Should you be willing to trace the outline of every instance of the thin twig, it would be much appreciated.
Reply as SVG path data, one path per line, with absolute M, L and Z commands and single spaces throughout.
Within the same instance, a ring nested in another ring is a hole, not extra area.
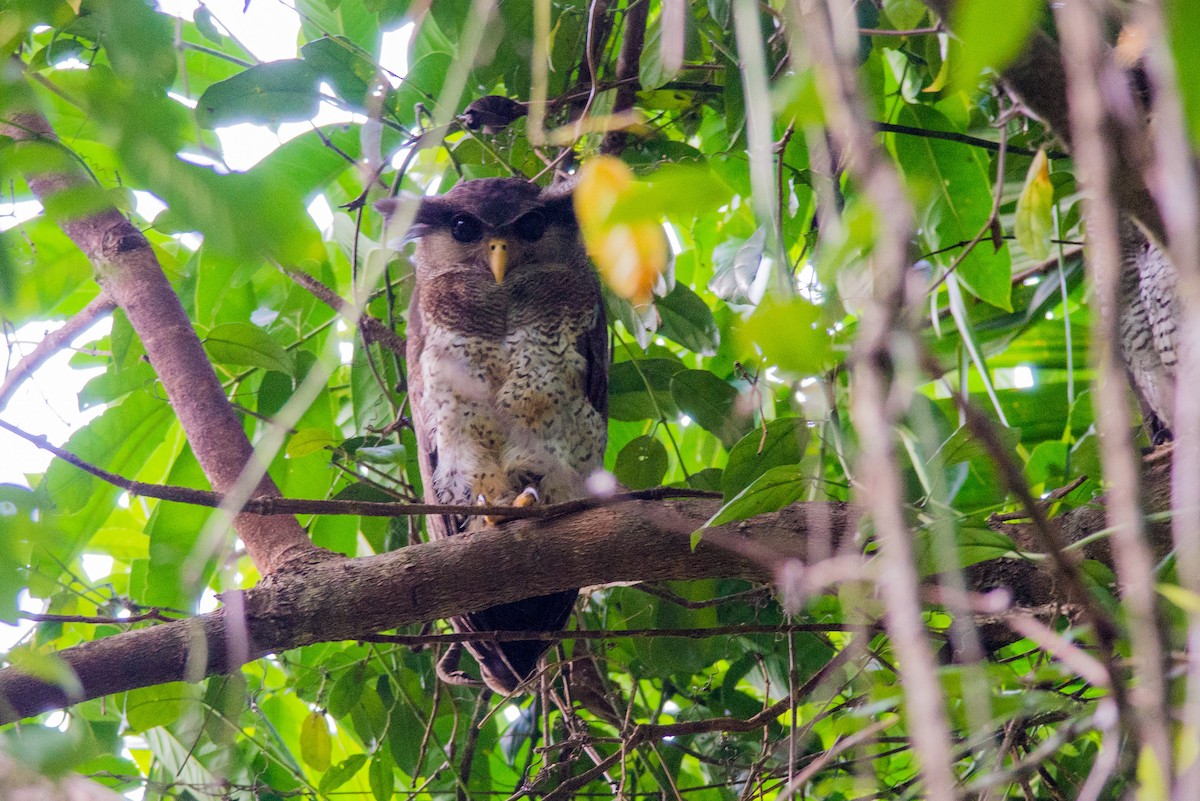
M 0 386 L 0 411 L 3 409 L 19 385 L 51 357 L 69 344 L 77 336 L 102 317 L 108 314 L 117 306 L 103 291 L 99 295 L 58 329 L 49 333 L 6 374 Z

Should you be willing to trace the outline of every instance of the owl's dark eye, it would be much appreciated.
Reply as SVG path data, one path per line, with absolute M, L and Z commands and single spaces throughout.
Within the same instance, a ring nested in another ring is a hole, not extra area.
M 466 214 L 459 214 L 452 218 L 450 224 L 451 233 L 454 239 L 462 243 L 474 243 L 481 239 L 483 231 L 482 223 L 476 217 Z
M 529 242 L 535 242 L 541 239 L 546 229 L 546 218 L 539 212 L 535 211 L 526 214 L 519 218 L 513 225 L 515 231 L 522 240 Z

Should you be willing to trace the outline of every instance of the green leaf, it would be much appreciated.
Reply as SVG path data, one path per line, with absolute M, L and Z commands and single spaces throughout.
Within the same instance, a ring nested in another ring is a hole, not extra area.
M 314 710 L 304 720 L 301 727 L 300 740 L 301 757 L 304 763 L 318 772 L 325 772 L 330 767 L 331 745 L 331 738 L 325 714 Z
M 972 461 L 978 458 L 987 457 L 988 453 L 984 443 L 980 442 L 967 426 L 963 425 L 954 432 L 938 449 L 930 460 L 940 460 L 941 464 L 948 467 L 959 463 Z M 1021 430 L 996 426 L 994 431 L 1004 447 L 1011 452 L 1020 444 Z
M 972 92 L 976 89 L 980 74 L 985 67 L 999 73 L 1019 54 L 1029 36 L 1039 24 L 1045 4 L 1040 0 L 1012 0 L 1000 3 L 989 0 L 959 0 L 953 6 L 950 28 L 962 43 L 960 64 L 954 74 L 954 86 L 959 91 Z
M 624 421 L 655 420 L 661 415 L 672 418 L 678 411 L 671 394 L 671 377 L 686 369 L 678 360 L 661 358 L 624 361 L 612 365 L 609 375 L 609 412 L 612 419 Z
M 936 263 L 948 268 L 962 256 L 955 273 L 971 293 L 997 307 L 1011 312 L 1011 257 L 1005 243 L 997 250 L 987 236 L 964 257 L 961 248 L 981 231 L 990 219 L 993 197 L 987 160 L 974 148 L 954 142 L 913 135 L 895 135 L 890 139 L 898 162 L 911 188 L 925 200 L 917 205 L 921 230 Z M 959 133 L 945 116 L 930 107 L 906 105 L 901 108 L 897 122 L 915 128 Z
M 796 376 L 808 376 L 821 373 L 829 368 L 832 357 L 832 340 L 822 321 L 822 309 L 799 297 L 786 301 L 765 300 L 745 322 L 735 330 L 742 351 L 753 354 L 756 348 L 761 351 L 768 363 Z
M 356 457 L 366 462 L 379 465 L 405 464 L 407 452 L 404 445 L 399 443 L 386 444 L 388 445 L 359 447 L 355 452 Z
M 294 375 L 296 370 L 294 357 L 263 329 L 249 323 L 232 322 L 219 324 L 210 329 L 204 340 L 205 351 L 219 364 L 243 367 L 256 367 Z
M 715 321 L 711 310 L 699 296 L 683 283 L 677 282 L 673 290 L 665 296 L 656 300 L 655 304 L 661 319 L 659 333 L 698 354 L 706 356 L 714 356 L 720 343 L 720 331 Z
M 368 94 L 377 77 L 378 68 L 373 60 L 344 36 L 326 37 L 304 44 L 300 50 L 302 57 L 319 79 L 328 81 L 339 96 L 358 109 L 365 109 L 368 99 Z M 390 113 L 393 95 L 389 92 L 385 104 Z
M 673 375 L 670 385 L 672 396 L 679 410 L 690 417 L 701 427 L 717 436 L 727 448 L 731 448 L 752 427 L 752 420 L 747 416 L 742 415 L 735 409 L 738 393 L 734 387 L 705 370 L 686 370 Z
M 660 485 L 668 467 L 668 458 L 665 446 L 655 438 L 650 436 L 640 436 L 627 444 L 619 453 L 614 470 L 616 478 L 624 485 L 633 490 L 653 488 Z
M 216 26 L 211 10 L 202 5 L 193 12 L 193 20 L 198 30 L 205 38 L 214 43 L 221 44 L 224 38 Z
M 211 128 L 241 122 L 255 122 L 273 124 L 285 121 L 297 121 L 310 119 L 316 115 L 320 101 L 318 86 L 319 75 L 308 62 L 298 59 L 284 59 L 255 65 L 226 80 L 210 85 L 199 98 L 196 107 L 196 120 L 202 127 Z
M 376 801 L 389 801 L 393 797 L 395 786 L 394 763 L 389 751 L 385 749 L 378 749 L 371 761 L 369 769 L 369 782 L 372 793 Z
M 689 165 L 667 164 L 644 180 L 634 184 L 602 221 L 607 226 L 648 220 L 656 222 L 667 216 L 687 223 L 698 216 L 710 213 L 730 201 L 733 195 L 731 188 L 707 167 Z
M 1023 188 L 1017 202 L 1014 231 L 1017 240 L 1031 257 L 1038 260 L 1044 260 L 1049 256 L 1051 236 L 1053 229 L 1053 200 L 1054 188 L 1050 180 L 1049 163 L 1044 149 L 1039 149 L 1029 168 Z
M 757 427 L 736 443 L 730 451 L 721 486 L 726 501 L 730 500 L 771 468 L 787 465 L 799 465 L 811 434 L 803 418 L 777 418 L 766 424 L 765 431 Z
M 156 727 L 166 726 L 178 720 L 188 706 L 197 702 L 199 697 L 199 690 L 194 686 L 178 681 L 165 684 L 131 690 L 124 695 L 124 712 L 126 720 L 133 731 L 144 732 Z
M 322 776 L 319 786 L 320 793 L 331 793 L 339 788 L 357 774 L 367 762 L 369 758 L 367 754 L 359 753 L 350 756 L 338 764 L 333 766 Z
M 322 450 L 332 448 L 337 444 L 337 440 L 327 430 L 319 428 L 305 428 L 290 437 L 287 444 L 287 455 L 291 458 L 300 458 Z
M 752 517 L 756 515 L 779 510 L 803 498 L 807 481 L 798 465 L 786 465 L 772 468 L 767 471 L 723 506 L 703 527 L 708 528 Z

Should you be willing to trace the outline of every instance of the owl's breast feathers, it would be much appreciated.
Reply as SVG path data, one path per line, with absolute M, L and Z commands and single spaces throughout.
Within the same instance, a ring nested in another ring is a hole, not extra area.
M 432 462 L 428 475 L 439 503 L 472 504 L 481 494 L 489 503 L 507 503 L 529 485 L 537 489 L 544 502 L 559 502 L 583 496 L 585 478 L 602 464 L 605 436 L 604 402 L 587 388 L 592 372 L 606 367 L 592 363 L 608 356 L 580 346 L 605 326 L 596 279 L 586 267 L 542 267 L 513 275 L 502 286 L 479 274 L 455 273 L 435 277 L 423 285 L 413 307 L 420 312 L 419 353 L 411 366 L 420 370 L 415 389 L 420 392 L 418 432 L 427 431 Z M 446 534 L 472 526 L 472 519 L 454 520 Z

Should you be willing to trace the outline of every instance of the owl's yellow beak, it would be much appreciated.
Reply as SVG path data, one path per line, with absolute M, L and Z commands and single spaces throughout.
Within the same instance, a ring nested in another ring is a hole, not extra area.
M 497 283 L 502 283 L 505 275 L 507 264 L 507 240 L 502 238 L 495 238 L 488 241 L 488 252 L 489 264 Z

